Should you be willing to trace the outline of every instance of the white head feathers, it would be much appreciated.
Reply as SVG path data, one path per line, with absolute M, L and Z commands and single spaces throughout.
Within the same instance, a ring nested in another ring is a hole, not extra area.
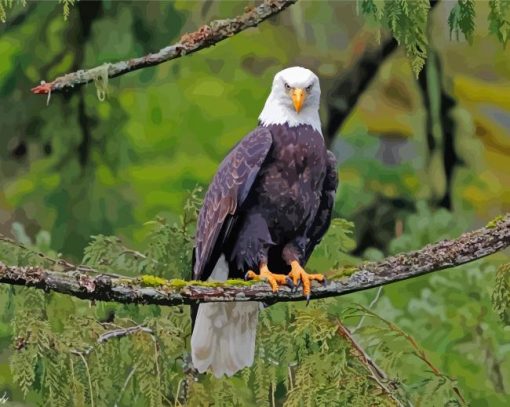
M 286 123 L 291 127 L 297 126 L 303 124 L 308 124 L 321 133 L 321 126 L 319 114 L 320 92 L 320 86 L 318 77 L 311 71 L 305 68 L 299 67 L 292 67 L 283 70 L 277 73 L 274 78 L 271 92 L 259 117 L 260 124 L 264 126 L 275 124 L 282 124 Z M 296 110 L 294 97 L 296 92 L 300 92 L 304 95 L 302 106 L 298 113 Z

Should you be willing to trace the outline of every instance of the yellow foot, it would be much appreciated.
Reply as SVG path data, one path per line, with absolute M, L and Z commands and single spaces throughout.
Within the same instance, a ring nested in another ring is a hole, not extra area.
M 260 267 L 260 274 L 257 274 L 250 270 L 246 273 L 245 278 L 247 281 L 248 279 L 255 280 L 260 280 L 267 281 L 270 285 L 273 292 L 277 291 L 280 285 L 288 285 L 293 287 L 291 279 L 287 276 L 282 274 L 274 274 L 270 272 L 266 264 L 262 264 Z
M 326 278 L 321 274 L 308 274 L 301 266 L 298 261 L 291 261 L 291 271 L 288 276 L 292 279 L 293 284 L 297 287 L 301 282 L 303 286 L 303 291 L 308 303 L 310 298 L 311 288 L 311 281 L 317 281 L 326 284 Z

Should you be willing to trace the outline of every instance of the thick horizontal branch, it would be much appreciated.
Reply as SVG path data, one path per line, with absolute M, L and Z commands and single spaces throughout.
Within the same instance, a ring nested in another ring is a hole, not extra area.
M 71 89 L 91 82 L 95 80 L 102 80 L 105 72 L 110 79 L 140 69 L 153 66 L 187 55 L 216 44 L 251 27 L 255 27 L 268 18 L 277 14 L 298 0 L 265 0 L 261 5 L 246 10 L 244 14 L 231 19 L 215 20 L 201 27 L 197 31 L 183 35 L 177 43 L 166 47 L 156 53 L 152 53 L 145 56 L 109 64 L 104 64 L 95 68 L 73 72 L 57 78 L 51 82 L 44 82 L 31 89 L 34 94 L 47 94 Z
M 0 262 L 0 283 L 28 286 L 69 295 L 84 299 L 146 304 L 173 305 L 207 302 L 260 301 L 268 303 L 305 300 L 301 291 L 293 292 L 284 286 L 274 294 L 266 283 L 249 283 L 233 280 L 221 283 L 174 280 L 166 280 L 144 275 L 140 278 L 129 278 L 93 273 L 79 269 L 63 272 L 37 267 L 8 266 Z M 366 263 L 354 269 L 350 276 L 330 281 L 324 286 L 313 286 L 311 299 L 343 295 L 399 281 L 444 269 L 453 267 L 477 260 L 510 246 L 510 213 L 483 228 L 464 234 L 453 240 L 445 240 L 426 246 L 420 250 L 389 257 L 379 262 Z

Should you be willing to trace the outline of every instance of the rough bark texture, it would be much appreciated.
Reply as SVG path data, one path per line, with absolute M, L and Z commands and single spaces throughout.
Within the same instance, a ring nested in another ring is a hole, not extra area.
M 157 285 L 149 287 L 143 285 L 144 279 L 130 278 L 86 272 L 80 269 L 63 272 L 36 267 L 7 266 L 0 262 L 0 283 L 29 286 L 70 295 L 84 299 L 146 304 L 173 305 L 206 302 L 261 301 L 269 304 L 282 301 L 298 301 L 306 299 L 301 290 L 294 292 L 284 286 L 274 294 L 266 283 L 247 284 L 198 282 L 187 282 L 172 280 L 147 279 L 157 281 Z M 424 247 L 420 250 L 390 257 L 378 262 L 366 263 L 356 268 L 350 276 L 331 281 L 324 286 L 313 286 L 311 299 L 338 296 L 395 282 L 463 264 L 482 258 L 510 246 L 510 214 L 507 215 L 491 222 L 486 227 L 461 235 L 458 239 L 441 241 Z
M 268 18 L 277 14 L 298 0 L 265 0 L 261 5 L 249 9 L 243 14 L 232 19 L 215 20 L 201 27 L 197 31 L 183 35 L 177 43 L 164 48 L 153 54 L 101 66 L 86 70 L 81 70 L 59 77 L 48 83 L 43 82 L 38 86 L 32 88 L 32 92 L 38 94 L 47 94 L 72 89 L 99 79 L 103 71 L 107 70 L 108 78 L 112 78 L 140 69 L 160 64 L 167 61 L 181 57 L 211 46 L 221 41 L 252 27 L 256 26 Z

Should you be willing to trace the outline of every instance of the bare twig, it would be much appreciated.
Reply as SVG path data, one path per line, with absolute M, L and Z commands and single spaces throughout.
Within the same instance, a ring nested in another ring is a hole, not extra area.
M 25 245 L 10 238 L 0 233 L 0 241 L 2 241 L 20 249 L 31 253 L 50 263 L 55 266 L 60 266 L 64 269 L 77 269 L 78 266 L 73 265 L 64 259 L 54 259 L 48 256 L 43 253 L 26 246 Z
M 353 351 L 354 355 L 366 369 L 370 374 L 371 377 L 382 390 L 385 393 L 399 406 L 409 405 L 409 401 L 405 404 L 401 401 L 396 393 L 397 388 L 381 368 L 377 365 L 357 342 L 349 330 L 341 321 L 337 319 L 337 333 L 341 336 L 348 342 L 349 342 Z
M 89 388 L 90 394 L 90 403 L 91 407 L 94 407 L 94 399 L 92 383 L 90 373 L 89 367 L 86 359 L 83 353 L 79 352 L 72 352 L 78 355 L 82 360 L 85 366 L 87 375 Z
M 401 219 L 397 219 L 395 223 L 395 237 L 398 237 L 397 238 L 401 236 L 403 232 L 403 223 Z M 375 296 L 368 306 L 368 309 L 372 309 L 375 305 L 379 299 L 382 293 L 383 287 L 384 286 L 379 286 Z M 351 331 L 352 335 L 353 334 L 360 329 L 363 324 L 366 317 L 366 315 L 363 315 L 360 319 L 357 325 Z
M 375 296 L 373 300 L 369 303 L 368 309 L 372 309 L 379 299 L 382 292 L 383 286 L 379 286 Z M 358 323 L 355 328 L 352 329 L 351 333 L 353 334 L 361 328 L 366 317 L 366 315 L 363 315 L 360 319 Z
M 391 330 L 407 341 L 413 349 L 416 356 L 429 367 L 433 374 L 449 381 L 452 385 L 452 389 L 464 406 L 466 402 L 454 380 L 450 377 L 442 373 L 428 358 L 425 352 L 418 344 L 413 337 L 404 331 L 394 323 L 379 316 L 372 311 L 365 307 L 358 305 L 358 306 L 364 314 L 376 319 L 383 323 Z
M 61 272 L 36 266 L 27 267 L 6 265 L 0 262 L 0 283 L 22 285 L 65 294 L 84 299 L 133 303 L 167 305 L 190 304 L 205 302 L 259 301 L 267 303 L 306 300 L 301 291 L 295 292 L 284 286 L 274 294 L 268 284 L 262 283 L 253 284 L 225 282 L 221 283 L 193 281 L 171 280 L 153 278 L 146 284 L 147 279 L 139 278 L 118 277 L 104 274 L 95 275 L 75 270 Z M 399 281 L 474 261 L 510 246 L 510 213 L 500 219 L 491 222 L 489 226 L 464 234 L 453 240 L 445 240 L 426 246 L 420 250 L 390 257 L 378 262 L 365 263 L 357 267 L 350 276 L 330 281 L 326 285 L 313 288 L 311 298 L 315 299 L 342 295 Z
M 95 349 L 91 346 L 87 346 L 86 348 L 80 349 L 71 349 L 70 352 L 71 354 L 79 356 L 87 356 Z
M 255 27 L 266 19 L 275 15 L 296 2 L 298 0 L 266 0 L 258 6 L 250 8 L 243 14 L 231 19 L 215 20 L 201 27 L 197 31 L 183 35 L 176 44 L 168 46 L 153 54 L 114 63 L 105 64 L 88 70 L 81 70 L 59 77 L 48 83 L 43 82 L 38 86 L 32 88 L 32 92 L 38 94 L 46 94 L 69 90 L 102 78 L 103 73 L 107 73 L 107 78 L 113 78 L 136 70 L 153 66 L 193 53 L 216 44 L 221 41 L 237 34 L 251 27 Z
M 138 366 L 138 364 L 136 364 L 130 371 L 124 382 L 123 386 L 120 392 L 114 405 L 116 407 L 117 407 L 121 400 L 124 392 L 125 391 L 130 380 L 134 374 Z
M 142 325 L 137 325 L 132 327 L 124 328 L 120 328 L 110 331 L 108 331 L 100 335 L 96 341 L 97 344 L 101 344 L 105 342 L 114 338 L 118 338 L 133 334 L 139 332 L 143 332 L 152 335 L 155 341 L 153 330 Z M 87 356 L 95 350 L 94 346 L 89 345 L 83 349 L 71 349 L 69 353 L 80 356 Z
M 85 273 L 98 273 L 97 271 L 85 265 L 80 264 L 76 265 L 62 258 L 57 258 L 55 259 L 43 253 L 25 245 L 10 238 L 0 233 L 0 242 L 3 242 L 18 248 L 27 252 L 29 252 L 50 263 L 57 269 L 65 271 L 71 271 L 69 270 L 77 271 Z M 117 277 L 121 277 L 114 274 L 111 276 Z
M 144 332 L 152 335 L 154 330 L 141 325 L 125 328 L 121 328 L 111 331 L 106 332 L 99 336 L 96 343 L 100 344 L 109 340 L 113 338 L 118 338 L 122 337 L 139 332 Z

